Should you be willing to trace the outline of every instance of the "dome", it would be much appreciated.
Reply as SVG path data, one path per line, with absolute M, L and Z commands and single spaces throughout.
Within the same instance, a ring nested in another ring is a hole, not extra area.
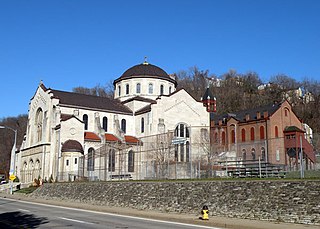
M 78 152 L 83 153 L 84 151 L 82 146 L 78 141 L 74 140 L 67 140 L 62 146 L 61 152 Z
M 169 77 L 169 75 L 162 69 L 154 65 L 146 63 L 144 63 L 142 64 L 136 65 L 130 68 L 123 73 L 121 77 L 141 76 L 154 76 L 165 77 Z
M 114 84 L 122 80 L 134 78 L 155 78 L 167 80 L 172 82 L 176 84 L 176 81 L 167 74 L 164 70 L 157 66 L 144 62 L 144 63 L 136 65 L 130 68 L 123 73 L 119 78 L 114 81 Z

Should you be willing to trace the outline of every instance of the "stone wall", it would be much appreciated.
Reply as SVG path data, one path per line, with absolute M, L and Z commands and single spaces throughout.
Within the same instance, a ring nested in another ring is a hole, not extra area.
M 59 183 L 45 184 L 31 195 L 48 199 L 62 199 L 66 201 L 89 203 L 99 205 L 105 205 L 146 210 L 155 210 L 165 212 L 171 212 L 190 213 L 198 215 L 201 209 L 204 204 L 208 205 L 211 215 L 263 220 L 308 224 L 315 224 L 320 225 L 320 181 L 316 180 L 304 181 L 277 181 L 199 181 L 137 182 L 102 182 L 80 183 Z

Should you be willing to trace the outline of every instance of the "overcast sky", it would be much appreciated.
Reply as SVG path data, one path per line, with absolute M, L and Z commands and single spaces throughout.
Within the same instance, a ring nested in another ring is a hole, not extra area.
M 306 77 L 319 80 L 320 74 L 320 1 L 314 0 L 162 0 L 155 1 L 123 0 L 113 1 L 101 0 L 0 0 L 0 75 L 2 80 L 0 86 L 1 118 L 28 113 L 28 105 L 41 79 L 46 87 L 70 92 L 76 86 L 93 87 L 99 84 L 102 86 L 120 76 L 126 69 L 144 61 L 144 56 L 148 56 L 148 62 L 162 68 L 169 74 L 195 66 L 218 76 L 232 69 L 240 73 L 252 71 L 257 72 L 264 82 L 268 82 L 271 76 L 282 73 L 301 81 Z

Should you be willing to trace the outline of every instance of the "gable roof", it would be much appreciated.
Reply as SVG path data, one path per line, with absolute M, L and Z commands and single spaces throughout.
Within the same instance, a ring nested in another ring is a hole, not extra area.
M 98 109 L 111 112 L 117 113 L 132 114 L 132 111 L 118 100 L 105 97 L 95 96 L 77 93 L 72 92 L 68 92 L 50 89 L 50 91 L 53 95 L 52 94 L 52 98 L 56 98 L 59 99 L 59 104 L 74 107 L 80 107 L 90 109 Z
M 240 112 L 221 114 L 223 115 L 218 115 L 218 116 L 212 113 L 210 115 L 210 120 L 215 122 L 216 123 L 220 122 L 218 121 L 220 120 L 227 119 L 227 120 L 231 118 L 231 117 L 240 122 L 244 122 L 246 119 L 246 115 L 249 115 L 251 121 L 254 120 L 258 120 L 257 115 L 257 113 L 260 113 L 261 117 L 261 118 L 265 118 L 269 117 L 273 114 L 281 107 L 282 103 L 279 103 L 275 104 L 271 104 L 264 106 L 246 110 L 238 111 Z M 265 111 L 266 112 L 268 113 L 267 117 L 263 117 Z
M 158 103 L 156 101 L 152 99 L 146 98 L 140 96 L 137 96 L 133 97 L 124 101 L 120 102 L 123 104 L 133 101 L 138 101 L 150 103 L 154 104 Z

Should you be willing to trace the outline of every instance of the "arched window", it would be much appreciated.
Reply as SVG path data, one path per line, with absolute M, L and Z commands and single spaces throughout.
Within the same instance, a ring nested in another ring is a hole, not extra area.
M 261 149 L 261 156 L 262 160 L 265 160 L 266 158 L 266 154 L 265 149 L 263 146 Z
M 235 143 L 235 130 L 231 130 L 231 143 Z
M 275 126 L 275 137 L 278 138 L 279 137 L 278 128 L 279 127 Z
M 180 144 L 180 161 L 183 162 L 184 160 L 184 144 Z
M 222 142 L 222 145 L 225 145 L 226 143 L 226 138 L 224 130 L 221 135 L 223 136 L 221 136 L 222 140 L 221 138 Z
M 252 159 L 253 160 L 257 159 L 256 158 L 256 153 L 254 148 L 253 147 L 251 151 Z
M 250 131 L 250 135 L 251 139 L 250 137 L 251 141 L 253 141 L 255 140 L 255 134 L 254 127 L 252 127 Z
M 115 151 L 114 149 L 110 149 L 109 152 L 109 156 L 108 167 L 108 171 L 110 172 L 114 172 L 115 170 Z
M 164 93 L 164 86 L 162 85 L 160 85 L 160 95 L 163 95 Z
M 260 137 L 261 141 L 263 139 L 265 139 L 264 126 L 260 126 Z
M 37 135 L 36 142 L 38 142 L 42 141 L 42 136 L 43 120 L 43 112 L 41 108 L 39 108 L 36 113 L 36 123 Z
M 88 115 L 86 114 L 83 115 L 84 129 L 87 130 L 88 130 Z
M 184 124 L 179 124 L 175 129 L 175 137 L 182 137 L 189 138 L 189 128 Z
M 244 127 L 241 131 L 241 136 L 242 142 L 245 142 L 246 140 L 246 135 Z
M 107 117 L 103 117 L 103 128 L 107 133 L 108 129 L 108 118 Z
M 169 93 L 170 95 L 172 91 L 172 87 L 170 85 L 169 89 Z
M 94 148 L 90 147 L 92 148 L 89 148 L 88 153 L 87 167 L 87 171 L 94 171 L 94 167 L 95 157 L 95 152 Z
M 289 114 L 289 112 L 288 108 L 285 108 L 285 116 L 287 117 Z
M 217 143 L 218 143 L 218 134 L 219 133 L 215 132 L 214 137 L 214 142 Z
M 129 84 L 126 84 L 126 95 L 130 94 L 129 93 Z
M 190 144 L 188 140 L 186 143 L 186 162 L 189 162 L 190 160 Z
M 128 172 L 134 172 L 134 151 L 132 150 L 130 150 L 128 154 Z
M 178 144 L 175 144 L 175 161 L 178 161 Z
M 121 96 L 121 86 L 118 86 L 118 96 Z
M 136 93 L 139 93 L 137 94 L 141 93 L 141 85 L 142 84 L 138 83 L 136 85 Z
M 144 133 L 144 118 L 141 118 L 141 133 Z
M 127 120 L 123 119 L 121 121 L 121 129 L 125 134 L 126 132 L 126 121 Z
M 244 148 L 242 151 L 242 160 L 245 161 L 246 161 L 247 157 L 246 159 L 246 150 Z
M 148 88 L 149 94 L 153 94 L 153 84 L 151 83 L 150 82 Z

